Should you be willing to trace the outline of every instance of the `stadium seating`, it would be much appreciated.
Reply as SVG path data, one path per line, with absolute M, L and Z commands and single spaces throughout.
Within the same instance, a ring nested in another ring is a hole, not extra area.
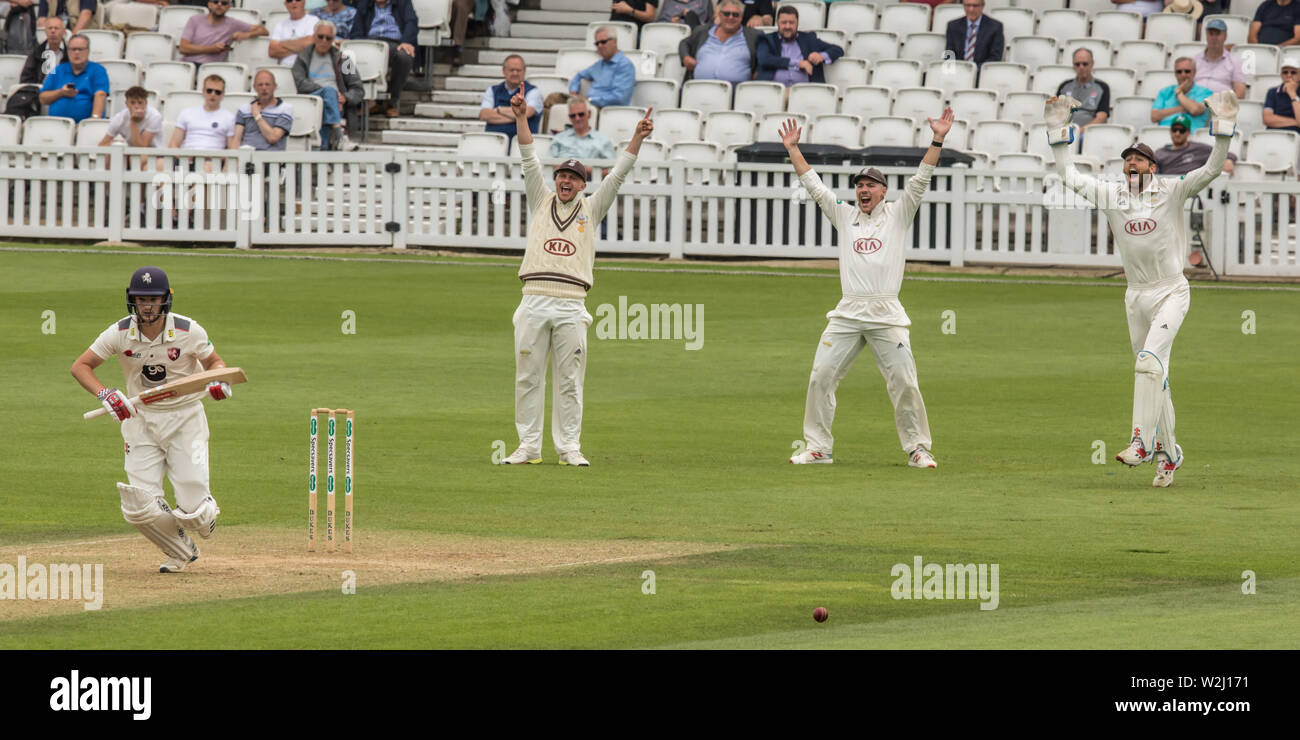
M 1134 127 L 1138 129 L 1151 124 L 1150 119 L 1154 98 L 1139 96 L 1126 96 L 1111 99 L 1111 112 L 1107 122 Z
M 195 88 L 195 66 L 189 62 L 155 61 L 145 65 L 143 71 L 143 86 L 150 90 L 154 90 L 164 97 L 177 90 L 191 90 Z
M 1027 66 L 1022 64 L 1005 62 L 987 62 L 982 67 L 980 72 L 979 87 L 996 91 L 1002 99 L 1008 92 L 1029 90 L 1029 70 Z
M 129 87 L 139 85 L 141 81 L 141 74 L 140 65 L 134 61 L 124 60 L 107 60 L 100 63 L 105 69 L 109 78 L 110 90 L 124 90 Z
M 189 18 L 194 15 L 201 15 L 207 13 L 203 7 L 184 5 L 172 5 L 158 9 L 157 28 L 158 32 L 170 35 L 176 39 L 180 39 Z M 234 12 L 234 9 L 226 11 L 228 15 Z
M 854 2 L 837 2 L 829 5 L 826 26 L 830 28 L 840 29 L 847 33 L 850 37 L 857 32 L 874 30 L 877 26 L 877 11 L 875 6 Z
M 89 29 L 80 32 L 87 37 L 90 47 L 90 61 L 101 62 L 106 60 L 123 59 L 124 35 L 121 31 Z M 142 62 L 141 60 L 132 58 L 132 61 Z
M 0 115 L 0 146 L 18 146 L 21 137 L 22 119 L 14 115 Z
M 705 118 L 703 139 L 723 146 L 748 145 L 754 141 L 755 121 L 755 114 L 747 111 L 719 111 L 708 114 Z
M 1007 121 L 983 121 L 974 123 L 971 129 L 969 146 L 973 149 L 991 154 L 995 156 L 1002 153 L 1023 151 L 1023 127 L 1019 122 Z
M 1138 40 L 1121 42 L 1115 53 L 1113 66 L 1125 68 L 1133 70 L 1138 77 L 1142 77 L 1149 71 L 1164 70 L 1173 68 L 1167 61 L 1168 52 L 1164 43 L 1157 41 Z
M 1062 65 L 1044 65 L 1034 71 L 1032 86 L 1028 87 L 1030 91 L 1042 93 L 1049 95 L 1055 95 L 1062 83 L 1075 78 L 1072 65 Z
M 702 127 L 702 116 L 700 111 L 691 109 L 678 108 L 658 111 L 655 116 L 655 138 L 669 146 L 682 141 L 699 141 Z
M 894 59 L 879 60 L 873 64 L 872 73 L 870 84 L 895 89 L 902 87 L 916 87 L 921 85 L 922 77 L 922 68 L 920 63 L 914 60 Z
M 175 44 L 173 39 L 169 35 L 153 32 L 134 32 L 127 36 L 125 50 L 123 58 L 138 62 L 143 65 L 156 61 L 172 61 Z
M 679 43 L 690 34 L 690 29 L 683 24 L 663 23 L 648 23 L 641 28 L 639 49 L 644 50 L 654 51 L 661 60 L 677 56 Z
M 1155 98 L 1161 90 L 1172 85 L 1176 84 L 1176 77 L 1171 70 L 1153 70 L 1143 76 L 1137 93 L 1144 96 Z M 1112 87 L 1112 98 L 1116 97 L 1116 92 Z
M 814 33 L 822 41 L 839 46 L 843 49 L 847 50 L 849 40 L 851 36 L 842 30 L 831 28 L 810 28 L 806 29 L 801 26 L 799 30 Z
M 292 75 L 292 69 L 284 65 L 274 64 L 267 64 L 260 66 L 253 70 L 251 76 L 255 77 L 257 73 L 264 71 L 270 72 L 275 79 L 277 95 L 296 93 L 296 84 Z M 373 73 L 373 67 L 357 62 L 358 71 L 361 75 L 364 85 L 366 80 L 370 79 L 368 75 Z M 235 89 L 228 86 L 227 90 L 228 94 L 234 92 L 249 92 L 253 89 L 249 83 L 242 89 Z M 357 59 L 364 58 L 364 55 L 357 55 Z
M 585 41 L 588 48 L 595 48 L 595 36 L 596 30 L 603 27 L 613 29 L 617 36 L 617 43 L 621 51 L 633 50 L 637 48 L 637 24 L 629 22 L 606 21 L 587 23 Z
M 927 64 L 934 60 L 943 59 L 946 46 L 946 38 L 943 34 L 935 33 L 922 33 L 918 32 L 909 34 L 903 38 L 901 48 L 898 54 L 899 58 L 913 60 L 923 64 Z
M 902 36 L 913 33 L 930 32 L 929 8 L 915 4 L 887 4 L 879 7 L 879 17 L 878 28 L 893 31 Z
M 679 83 L 675 80 L 664 79 L 638 80 L 634 89 L 630 105 L 642 107 L 653 107 L 657 110 L 677 107 L 679 102 Z M 533 75 L 529 80 L 536 85 L 538 77 Z M 743 86 L 755 83 L 742 83 Z M 780 87 L 779 83 L 770 83 Z
M 1193 132 L 1190 137 L 1193 142 L 1205 144 L 1209 146 L 1213 146 L 1217 140 L 1209 133 L 1208 127 L 1203 127 Z M 1233 137 L 1229 145 L 1229 153 L 1234 155 L 1239 159 L 1243 158 L 1243 136 L 1239 134 Z
M 860 116 L 847 114 L 823 113 L 813 117 L 811 121 L 811 139 L 809 143 L 837 145 L 850 148 L 857 148 L 861 146 L 862 136 L 861 132 L 862 120 Z
M 961 151 L 968 149 L 970 124 L 966 120 L 955 119 L 949 132 L 945 139 L 944 144 L 945 149 Z M 933 133 L 928 125 L 923 125 L 916 131 L 914 145 L 921 148 L 928 148 L 933 140 Z
M 842 57 L 825 68 L 826 82 L 836 87 L 837 91 L 841 96 L 847 87 L 864 82 L 868 79 L 871 64 L 866 60 L 848 57 Z
M 596 128 L 611 141 L 619 141 L 630 140 L 635 132 L 639 121 L 643 118 L 647 110 L 646 108 L 627 106 L 609 106 L 600 110 L 599 122 Z
M 1237 121 L 1237 129 L 1240 136 L 1247 137 L 1256 131 L 1265 130 L 1262 118 L 1264 104 L 1258 101 L 1242 100 L 1240 104 Z
M 118 89 L 110 92 L 110 101 L 106 110 L 106 115 L 111 116 L 121 111 L 126 109 L 125 98 L 125 89 Z M 152 90 L 147 90 L 147 105 L 156 109 L 161 110 L 159 106 L 159 96 L 157 92 Z
M 1041 36 L 1050 37 L 1056 39 L 1068 39 L 1088 36 L 1088 13 L 1079 10 L 1071 9 L 1050 9 L 1040 11 L 1036 33 Z M 1065 49 L 1070 52 L 1071 47 L 1066 44 Z
M 798 0 L 791 2 L 780 2 L 778 6 L 793 6 L 798 12 L 799 27 L 803 29 L 821 28 L 826 26 L 826 8 L 825 4 L 816 0 Z
M 552 93 L 567 93 L 569 81 L 557 75 L 551 74 L 531 74 L 527 76 L 526 81 L 538 88 L 539 92 L 544 99 Z M 674 83 L 674 89 L 676 89 L 676 83 Z
M 682 108 L 697 110 L 706 113 L 731 109 L 732 85 L 724 80 L 689 80 L 682 86 L 681 103 Z
M 74 147 L 96 147 L 106 134 L 110 123 L 109 119 L 85 119 L 76 126 L 74 138 Z
M 1137 140 L 1147 144 L 1154 149 L 1158 149 L 1171 143 L 1170 127 L 1148 124 L 1137 130 Z
M 249 92 L 245 93 L 228 93 L 223 96 L 220 107 L 233 113 L 237 113 L 240 108 L 256 99 L 256 94 Z
M 1026 143 L 1024 151 L 1041 155 L 1050 162 L 1054 161 L 1053 155 L 1050 145 L 1048 144 L 1046 123 L 1037 123 L 1030 127 L 1026 135 Z
M 1253 16 L 1248 16 L 1232 14 L 1220 14 L 1215 17 L 1223 21 L 1227 27 L 1226 43 L 1243 43 L 1247 40 L 1249 27 L 1253 19 Z M 1234 11 L 1239 9 L 1234 5 L 1229 8 Z
M 1235 163 L 1232 179 L 1236 181 L 1245 182 L 1258 182 L 1273 179 L 1266 172 L 1262 164 L 1240 160 Z
M 348 40 L 343 43 L 343 50 L 352 54 L 357 72 L 363 83 L 366 100 L 380 99 L 387 90 L 388 63 L 389 51 L 385 42 L 374 40 Z M 292 69 L 285 66 L 273 63 L 268 65 L 265 58 L 251 68 L 256 72 L 265 67 L 276 67 L 289 70 L 289 83 L 287 89 L 283 80 L 277 76 L 277 90 L 286 89 L 296 91 L 296 87 L 292 80 Z M 564 87 L 567 91 L 567 77 Z
M 1019 122 L 1026 127 L 1042 121 L 1045 105 L 1050 95 L 1029 91 L 1009 92 L 1004 100 L 1000 119 Z
M 21 145 L 25 147 L 30 146 L 45 148 L 67 147 L 72 146 L 74 140 L 75 122 L 69 118 L 49 116 L 34 116 L 27 118 L 22 128 Z
M 254 69 L 258 66 L 266 64 L 270 60 L 269 49 L 269 37 L 263 36 L 233 42 L 232 50 L 228 56 L 227 61 L 235 63 L 241 63 L 247 65 L 250 69 Z
M 892 103 L 892 90 L 883 87 L 864 85 L 855 85 L 845 89 L 838 112 L 868 117 L 875 115 L 883 115 L 890 112 Z
M 760 115 L 771 112 L 778 112 L 783 110 L 785 106 L 785 86 L 777 82 L 754 81 L 740 83 L 736 86 L 733 110 L 751 112 Z M 831 66 L 839 66 L 837 62 Z
M 1114 51 L 1114 46 L 1109 40 L 1092 37 L 1075 37 L 1066 40 L 1063 44 L 1062 63 L 1072 65 L 1074 52 L 1080 48 L 1086 48 L 1093 53 L 1094 68 L 1112 66 Z
M 1248 78 L 1255 76 L 1260 76 L 1271 82 L 1279 68 L 1281 57 L 1281 51 L 1279 47 L 1265 44 L 1239 44 L 1234 47 L 1233 51 L 1242 61 L 1243 70 Z
M 901 46 L 899 35 L 892 31 L 881 30 L 879 31 L 864 31 L 855 33 L 852 37 L 846 53 L 855 58 L 861 58 L 873 63 L 886 59 L 898 59 Z
M 781 142 L 780 128 L 783 123 L 790 119 L 796 120 L 798 126 L 804 130 L 805 134 L 804 140 L 807 140 L 808 123 L 809 117 L 803 113 L 768 113 L 758 118 L 756 141 L 765 142 Z
M 895 116 L 874 116 L 866 119 L 864 126 L 865 130 L 862 136 L 863 143 L 867 146 L 880 146 L 903 147 L 915 145 L 915 127 L 913 122 L 910 118 Z
M 657 75 L 659 63 L 657 54 L 649 50 L 632 50 L 622 52 L 634 65 L 636 80 L 654 79 Z
M 1036 18 L 1032 9 L 1025 7 L 1004 7 L 994 8 L 986 6 L 985 12 L 990 17 L 1002 23 L 1004 39 L 1008 41 L 1019 36 L 1032 36 L 1035 31 Z
M 896 90 L 891 115 L 907 118 L 913 121 L 913 126 L 920 126 L 925 123 L 926 118 L 939 116 L 942 112 L 945 97 L 943 92 L 937 89 L 926 87 L 904 88 Z
M 541 134 L 534 134 L 533 137 L 535 152 L 540 159 L 544 159 L 548 158 L 548 151 L 553 140 L 552 136 Z M 518 141 L 518 136 L 511 139 L 509 155 L 512 158 L 517 159 L 521 157 L 520 147 Z M 650 142 L 647 141 L 642 143 L 641 154 L 639 158 L 644 158 L 647 146 Z M 626 149 L 625 144 L 618 149 Z
M 936 6 L 932 10 L 932 17 L 931 30 L 940 33 L 946 33 L 948 23 L 960 17 L 964 17 L 964 10 L 959 3 L 954 3 Z
M 953 109 L 956 117 L 970 121 L 995 120 L 999 117 L 999 104 L 997 94 L 993 90 L 973 89 L 960 89 L 953 92 L 950 97 L 950 105 Z
M 165 121 L 175 123 L 182 110 L 193 107 L 200 107 L 204 105 L 204 98 L 202 92 L 191 91 L 187 92 L 174 92 L 163 101 L 160 111 Z
M 232 63 L 216 62 L 202 64 L 199 68 L 195 78 L 195 89 L 202 89 L 203 80 L 208 76 L 214 74 L 221 77 L 225 83 L 225 91 L 230 92 L 246 92 L 249 88 L 249 71 L 245 65 Z M 277 69 L 283 69 L 282 65 L 276 65 Z M 276 89 L 280 89 L 278 83 Z
M 456 150 L 457 156 L 478 157 L 504 157 L 509 155 L 509 138 L 504 134 L 492 132 L 468 132 L 463 134 L 458 142 Z
M 1049 162 L 1048 159 L 1039 154 L 1023 152 L 1013 152 L 999 155 L 996 159 L 996 166 L 999 171 L 1042 173 L 1054 166 L 1054 162 Z
M 277 0 L 241 0 L 241 8 L 255 11 L 261 14 L 264 19 L 269 14 L 275 12 L 282 12 L 284 9 L 284 3 Z M 270 30 L 269 24 L 267 29 Z
M 1195 40 L 1197 23 L 1190 15 L 1165 13 L 1154 13 L 1146 19 L 1144 39 L 1160 41 L 1169 46 L 1182 42 Z
M 1055 38 L 1044 36 L 1020 36 L 1010 40 L 1010 50 L 1009 61 L 1025 64 L 1031 69 L 1044 65 L 1058 63 L 1060 55 Z
M 955 90 L 974 88 L 976 79 L 976 66 L 971 62 L 946 60 L 931 62 L 926 71 L 926 85 L 945 91 L 945 95 L 951 95 Z
M 577 47 L 557 49 L 554 73 L 569 81 L 580 72 L 600 60 L 599 54 L 592 49 Z
M 1135 94 L 1135 74 L 1132 69 L 1120 67 L 1095 67 L 1093 76 L 1106 82 L 1110 90 L 1110 95 L 1112 99 L 1125 96 L 1131 96 Z
M 139 2 L 119 2 L 108 5 L 108 22 L 114 25 L 125 25 L 142 29 L 152 29 L 158 26 L 158 6 Z
M 1142 19 L 1138 14 L 1126 11 L 1106 11 L 1097 13 L 1092 16 L 1092 29 L 1090 35 L 1096 38 L 1109 39 L 1113 45 L 1124 41 L 1141 39 Z
M 566 104 L 556 104 L 547 109 L 543 119 L 541 130 L 547 133 L 557 134 L 563 131 L 568 125 L 568 112 L 569 106 Z
M 1131 127 L 1117 124 L 1104 123 L 1090 126 L 1084 131 L 1081 153 L 1085 155 L 1095 157 L 1103 161 L 1119 157 L 1122 151 L 1134 142 L 1134 131 Z
M 692 163 L 717 163 L 722 161 L 723 148 L 713 142 L 697 141 L 682 141 L 671 146 L 668 156 L 671 159 L 680 159 Z
M 250 25 L 263 25 L 263 17 L 258 11 L 245 8 L 232 8 L 226 12 L 227 17 L 247 23 Z M 422 25 L 425 17 L 423 13 L 419 13 L 419 17 Z M 184 6 L 170 6 L 173 7 L 186 7 Z M 180 34 L 177 34 L 178 39 Z

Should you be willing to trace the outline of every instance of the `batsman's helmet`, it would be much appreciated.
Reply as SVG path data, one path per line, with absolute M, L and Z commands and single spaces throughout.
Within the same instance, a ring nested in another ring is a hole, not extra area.
M 134 296 L 165 296 L 161 309 L 164 314 L 170 312 L 173 300 L 173 293 L 170 288 L 168 279 L 164 271 L 154 265 L 138 268 L 134 273 L 126 290 L 128 312 L 136 315 L 137 309 Z

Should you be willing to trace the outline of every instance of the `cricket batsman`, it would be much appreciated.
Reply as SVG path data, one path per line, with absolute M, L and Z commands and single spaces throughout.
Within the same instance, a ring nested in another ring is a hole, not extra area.
M 161 573 L 179 573 L 199 557 L 199 549 L 186 530 L 193 530 L 206 539 L 212 535 L 220 511 L 209 491 L 208 452 L 209 431 L 201 398 L 205 392 L 217 401 L 233 395 L 228 382 L 211 382 L 204 391 L 161 401 L 137 408 L 128 399 L 147 390 L 201 371 L 225 367 L 203 328 L 192 319 L 172 312 L 173 294 L 166 274 L 156 266 L 136 269 L 126 290 L 128 315 L 108 327 L 71 366 L 71 375 L 89 392 L 95 395 L 119 423 L 124 443 L 124 465 L 129 483 L 117 483 L 123 517 L 168 557 L 160 567 Z M 93 371 L 113 355 L 119 359 L 126 382 L 127 393 L 103 385 Z M 164 472 L 172 483 L 176 507 L 168 507 L 163 486 Z
M 1189 308 L 1190 289 L 1182 270 L 1190 247 L 1183 216 L 1185 201 L 1211 183 L 1222 171 L 1236 123 L 1239 104 L 1232 91 L 1214 93 L 1206 102 L 1211 112 L 1210 131 L 1216 142 L 1204 166 L 1180 177 L 1157 178 L 1155 157 L 1151 147 L 1137 142 L 1122 152 L 1125 183 L 1104 183 L 1077 171 L 1069 150 L 1074 137 L 1069 122 L 1072 110 L 1081 104 L 1068 96 L 1055 96 L 1046 103 L 1044 116 L 1057 169 L 1065 186 L 1092 202 L 1105 214 L 1128 281 L 1125 300 L 1132 349 L 1135 355 L 1135 373 L 1131 444 L 1117 455 L 1117 460 L 1132 467 L 1153 460 L 1158 468 L 1152 486 L 1169 487 L 1183 462 L 1183 452 L 1175 438 L 1175 416 L 1168 382 L 1172 345 Z
M 842 299 L 827 316 L 828 323 L 817 348 L 807 394 L 804 423 L 805 450 L 789 459 L 794 464 L 833 464 L 831 428 L 836 406 L 835 391 L 864 346 L 869 346 L 885 381 L 894 409 L 898 436 L 912 468 L 937 468 L 931 452 L 931 435 L 910 346 L 910 320 L 898 299 L 912 223 L 938 163 L 944 139 L 955 118 L 950 107 L 937 119 L 927 119 L 934 135 L 931 144 L 899 200 L 886 204 L 887 178 L 876 168 L 865 168 L 854 178 L 856 203 L 842 203 L 811 168 L 797 146 L 802 132 L 793 118 L 781 126 L 781 137 L 801 183 L 838 232 Z
M 523 297 L 513 317 L 516 370 L 515 395 L 515 422 L 521 444 L 502 464 L 541 464 L 547 364 L 549 356 L 553 378 L 552 440 L 561 465 L 590 466 L 580 450 L 584 377 L 587 357 L 586 333 L 593 317 L 585 310 L 585 296 L 592 287 L 596 232 L 636 160 L 642 141 L 652 133 L 651 108 L 640 122 L 627 148 L 593 196 L 582 196 L 587 183 L 587 168 L 574 158 L 555 166 L 553 192 L 543 181 L 542 170 L 526 120 L 527 107 L 522 94 L 516 94 L 510 103 L 518 123 L 518 140 L 531 220 L 524 257 L 518 275 L 523 283 Z

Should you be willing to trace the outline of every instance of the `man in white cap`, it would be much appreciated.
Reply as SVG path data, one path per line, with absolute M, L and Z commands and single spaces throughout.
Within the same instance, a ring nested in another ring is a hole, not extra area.
M 1207 164 L 1180 178 L 1157 178 L 1156 155 L 1146 144 L 1137 143 L 1122 152 L 1125 183 L 1106 182 L 1081 174 L 1073 164 L 1070 145 L 1075 141 L 1074 130 L 1069 124 L 1072 109 L 1080 104 L 1069 96 L 1053 96 L 1044 107 L 1047 135 L 1064 185 L 1095 204 L 1107 218 L 1128 282 L 1125 300 L 1132 349 L 1136 358 L 1131 444 L 1116 457 L 1130 467 L 1154 460 L 1158 469 L 1152 485 L 1159 487 L 1171 486 L 1175 471 L 1183 464 L 1183 453 L 1174 436 L 1174 411 L 1169 386 L 1169 369 L 1173 342 L 1190 306 L 1190 289 L 1182 271 L 1190 247 L 1183 214 L 1186 200 L 1207 186 L 1222 172 L 1236 124 L 1238 102 L 1233 92 L 1218 92 L 1205 101 L 1212 115 L 1209 128 L 1216 141 Z
M 1297 114 L 1297 107 L 1300 107 L 1300 55 L 1288 52 L 1281 63 L 1281 85 L 1267 90 L 1262 116 L 1262 122 L 1268 128 L 1300 133 L 1300 118 Z

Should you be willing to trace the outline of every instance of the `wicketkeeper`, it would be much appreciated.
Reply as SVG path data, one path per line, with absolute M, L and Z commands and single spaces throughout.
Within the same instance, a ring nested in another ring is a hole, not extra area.
M 134 272 L 126 291 L 128 315 L 107 328 L 73 364 L 70 373 L 89 392 L 96 395 L 110 414 L 119 421 L 124 444 L 124 465 L 129 483 L 117 483 L 123 517 L 169 557 L 160 567 L 160 573 L 179 573 L 199 557 L 199 549 L 186 530 L 195 530 L 204 538 L 211 537 L 220 511 L 209 490 L 208 444 L 209 432 L 201 398 L 205 392 L 217 401 L 233 395 L 228 382 L 211 382 L 204 391 L 137 407 L 128 400 L 146 390 L 204 370 L 226 367 L 201 326 L 191 318 L 171 312 L 173 297 L 166 274 L 158 267 L 142 267 Z M 127 393 L 102 385 L 93 370 L 112 356 L 118 356 L 126 381 Z M 173 486 L 176 508 L 168 506 L 163 487 L 164 472 Z
M 547 188 L 526 121 L 527 107 L 522 93 L 510 100 L 518 125 L 518 138 L 531 222 L 519 277 L 523 283 L 523 298 L 513 317 L 516 370 L 516 399 L 515 422 L 521 444 L 502 464 L 533 464 L 541 462 L 547 364 L 551 360 L 553 381 L 552 438 L 561 465 L 589 466 L 580 450 L 583 392 L 587 352 L 586 331 L 593 318 L 585 309 L 585 294 L 592 288 L 596 232 L 635 162 L 642 141 L 654 131 L 649 110 L 641 120 L 625 152 L 621 153 L 614 168 L 591 198 L 581 195 L 587 184 L 587 168 L 572 158 L 554 168 L 555 190 Z
M 1094 203 L 1106 216 L 1128 283 L 1125 299 L 1132 348 L 1135 355 L 1135 377 L 1131 443 L 1116 459 L 1131 467 L 1153 460 L 1158 464 L 1153 486 L 1166 487 L 1172 484 L 1175 471 L 1183 464 L 1183 451 L 1174 438 L 1175 417 L 1169 385 L 1172 344 L 1188 310 L 1191 292 L 1182 271 L 1190 248 L 1183 217 L 1185 201 L 1211 183 L 1223 170 L 1239 106 L 1232 91 L 1217 92 L 1205 101 L 1211 112 L 1210 131 L 1216 140 L 1205 166 L 1179 177 L 1158 178 L 1154 153 L 1148 145 L 1137 143 L 1123 151 L 1125 183 L 1103 182 L 1080 173 L 1074 166 L 1070 150 L 1075 135 L 1069 123 L 1071 113 L 1081 103 L 1065 95 L 1048 100 L 1044 115 L 1057 169 L 1066 186 Z
M 839 261 L 842 290 L 842 301 L 827 315 L 828 324 L 818 343 L 807 395 L 804 424 L 805 450 L 790 458 L 791 464 L 833 463 L 831 428 L 836 406 L 835 391 L 863 347 L 870 346 L 894 407 L 898 437 L 911 467 L 934 468 L 938 466 L 931 452 L 931 435 L 910 346 L 910 320 L 898 299 L 913 220 L 927 189 L 955 115 L 950 107 L 937 119 L 928 119 L 934 137 L 915 175 L 910 178 L 900 199 L 886 204 L 887 178 L 875 168 L 864 168 L 855 178 L 856 203 L 841 203 L 808 164 L 797 146 L 802 132 L 793 118 L 781 126 L 782 139 L 801 183 L 839 233 Z

